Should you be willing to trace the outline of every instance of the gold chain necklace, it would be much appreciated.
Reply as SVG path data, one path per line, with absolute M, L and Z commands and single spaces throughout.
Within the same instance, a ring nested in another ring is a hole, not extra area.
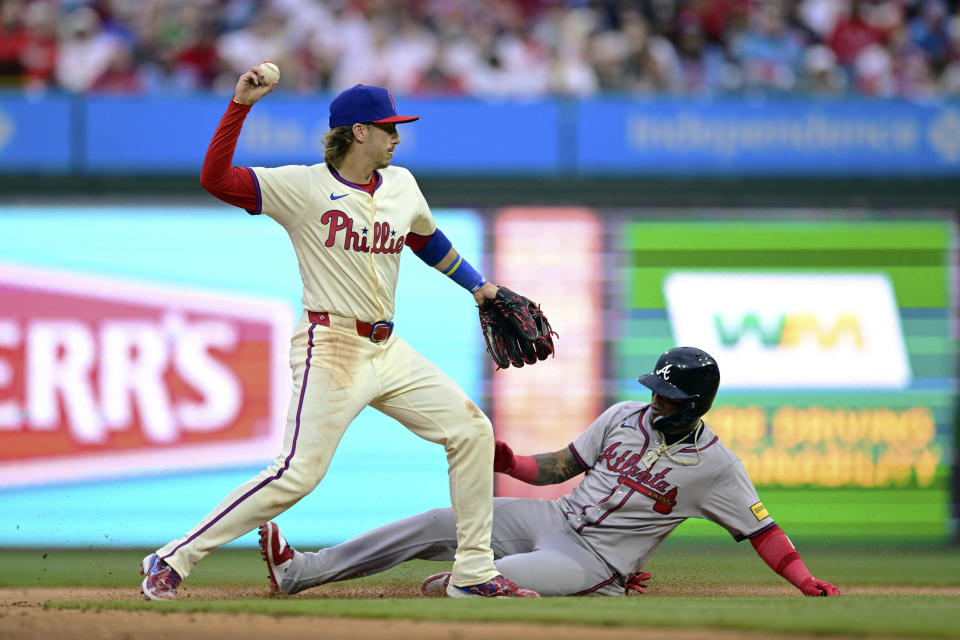
M 697 456 L 696 461 L 692 462 L 678 459 L 671 455 L 671 449 L 675 449 L 679 446 L 686 445 L 682 441 L 669 446 L 666 445 L 666 439 L 663 433 L 658 430 L 654 429 L 659 435 L 661 439 L 661 443 L 656 450 L 649 451 L 644 457 L 643 461 L 648 469 L 652 466 L 661 455 L 665 455 L 676 464 L 683 466 L 695 466 L 701 462 L 701 457 L 699 443 L 699 439 L 703 425 L 703 421 L 699 420 L 695 428 L 694 439 L 695 449 Z

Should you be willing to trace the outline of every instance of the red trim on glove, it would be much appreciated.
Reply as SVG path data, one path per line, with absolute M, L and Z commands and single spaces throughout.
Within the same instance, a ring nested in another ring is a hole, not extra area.
M 806 580 L 812 576 L 789 539 L 779 526 L 775 525 L 755 538 L 751 539 L 751 543 L 758 554 L 766 563 L 773 570 L 798 588 Z
M 527 483 L 532 484 L 537 477 L 539 471 L 537 462 L 533 456 L 522 456 L 514 455 L 514 467 L 507 473 L 512 477 Z
M 202 187 L 216 197 L 232 205 L 240 207 L 252 213 L 258 213 L 259 204 L 256 185 L 248 169 L 232 166 L 233 156 L 243 123 L 251 105 L 243 105 L 232 100 L 220 122 L 209 146 L 203 162 L 200 181 Z

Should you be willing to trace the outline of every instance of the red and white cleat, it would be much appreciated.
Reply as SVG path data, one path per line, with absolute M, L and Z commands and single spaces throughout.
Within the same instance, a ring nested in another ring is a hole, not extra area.
M 276 592 L 281 592 L 280 585 L 284 575 L 294 559 L 294 552 L 284 539 L 277 525 L 273 522 L 269 522 L 259 527 L 259 544 L 262 558 L 267 563 L 268 575 L 271 585 L 271 589 Z
M 428 577 L 421 582 L 420 591 L 423 596 L 432 597 L 445 596 L 447 587 L 451 576 L 451 572 L 442 572 Z

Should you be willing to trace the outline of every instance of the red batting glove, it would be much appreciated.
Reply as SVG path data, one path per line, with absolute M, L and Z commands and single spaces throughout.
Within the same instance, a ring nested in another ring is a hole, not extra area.
M 508 473 L 514 469 L 515 465 L 514 454 L 509 446 L 504 442 L 497 440 L 495 442 L 495 451 L 493 469 L 495 472 Z
M 805 596 L 837 596 L 841 595 L 841 591 L 831 583 L 819 580 L 811 576 L 803 581 L 798 587 Z
M 632 591 L 641 594 L 646 593 L 647 586 L 646 582 L 652 578 L 651 574 L 643 571 L 639 571 L 629 577 L 625 586 L 627 594 Z

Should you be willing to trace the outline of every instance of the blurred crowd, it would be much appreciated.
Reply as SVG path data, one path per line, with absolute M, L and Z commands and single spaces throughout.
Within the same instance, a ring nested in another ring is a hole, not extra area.
M 471 95 L 491 97 L 589 96 L 605 92 L 694 96 L 776 94 L 897 96 L 914 100 L 960 94 L 960 0 L 144 0 L 0 0 L 0 87 L 139 95 L 210 90 L 231 91 L 239 74 L 268 57 L 279 64 L 283 92 L 336 91 L 359 82 L 387 86 L 396 94 Z

